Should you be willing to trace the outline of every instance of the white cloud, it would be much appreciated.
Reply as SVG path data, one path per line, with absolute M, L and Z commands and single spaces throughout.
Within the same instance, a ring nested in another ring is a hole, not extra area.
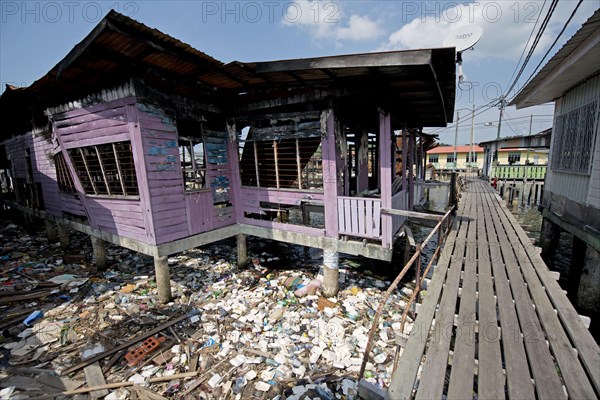
M 284 11 L 282 23 L 286 26 L 291 27 L 295 27 L 306 30 L 310 34 L 313 39 L 326 40 L 331 40 L 341 47 L 341 42 L 346 41 L 352 41 L 356 42 L 373 40 L 384 35 L 384 30 L 381 26 L 381 21 L 373 20 L 367 16 L 355 14 L 351 14 L 349 18 L 345 18 L 344 14 L 339 3 L 330 1 L 304 0 L 297 0 L 288 4 Z
M 486 0 L 465 4 L 450 3 L 446 9 L 437 1 L 434 7 L 425 3 L 411 3 L 413 8 L 403 7 L 404 17 L 408 22 L 389 36 L 387 42 L 381 45 L 378 50 L 390 50 L 441 47 L 444 37 L 457 28 L 471 24 L 480 25 L 484 31 L 482 39 L 475 47 L 476 51 L 467 56 L 472 59 L 491 58 L 514 59 L 519 57 L 535 24 L 536 20 L 541 11 L 540 24 L 547 11 L 548 5 L 542 10 L 543 1 L 490 1 Z M 548 26 L 537 47 L 536 54 L 538 54 L 550 45 L 575 6 L 576 2 L 559 2 Z M 584 2 L 570 26 L 577 27 L 594 12 L 593 2 Z M 566 34 L 561 41 L 568 39 Z

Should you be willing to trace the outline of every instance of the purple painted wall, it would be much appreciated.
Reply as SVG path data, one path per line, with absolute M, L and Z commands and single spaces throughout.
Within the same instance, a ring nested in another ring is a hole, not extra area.
M 64 212 L 87 217 L 91 227 L 153 245 L 164 243 L 237 223 L 243 223 L 318 236 L 338 237 L 337 197 L 342 195 L 343 182 L 340 177 L 344 163 L 340 163 L 341 132 L 332 111 L 328 111 L 324 122 L 326 133 L 322 143 L 324 192 L 240 187 L 237 144 L 225 130 L 225 120 L 223 132 L 205 132 L 206 189 L 196 192 L 185 193 L 179 154 L 178 133 L 175 121 L 168 111 L 160 107 L 128 97 L 52 115 L 53 135 L 27 134 L 5 141 L 6 149 L 12 160 L 15 177 L 27 179 L 26 149 L 30 149 L 34 181 L 41 183 L 45 207 L 49 214 L 59 216 Z M 69 149 L 131 140 L 140 196 L 125 198 L 85 195 L 69 156 L 64 158 L 74 180 L 78 195 L 59 192 L 53 155 L 60 151 L 66 155 Z M 243 213 L 261 213 L 260 202 L 267 202 L 294 205 L 308 199 L 325 203 L 325 229 L 246 218 Z M 381 113 L 379 138 L 381 201 L 384 207 L 392 207 L 391 184 L 392 163 L 391 155 L 391 131 L 389 115 Z M 392 230 L 396 230 L 398 223 L 388 216 L 382 216 L 382 244 L 390 247 Z M 403 136 L 403 159 L 409 161 L 410 140 Z
M 146 209 L 152 223 L 154 235 L 154 244 L 161 244 L 237 223 L 233 205 L 226 202 L 234 203 L 231 184 L 233 180 L 232 169 L 232 158 L 227 141 L 227 133 L 205 133 L 206 188 L 198 192 L 185 192 L 178 145 L 178 134 L 175 121 L 166 110 L 158 106 L 139 102 L 136 107 L 134 119 L 139 122 L 135 130 L 138 134 L 133 137 L 140 164 L 145 166 L 139 181 L 141 196 L 146 197 Z
M 28 168 L 26 158 L 26 151 L 29 150 L 33 180 L 41 185 L 44 207 L 45 211 L 51 215 L 57 216 L 61 216 L 61 201 L 56 180 L 56 172 L 53 159 L 53 146 L 52 142 L 49 138 L 49 132 L 42 133 L 28 133 L 8 140 L 4 142 L 7 154 L 11 160 L 13 168 L 14 178 L 28 179 Z
M 144 222 L 141 197 L 121 198 L 106 196 L 99 196 L 85 195 L 83 188 L 76 176 L 70 157 L 66 156 L 68 149 L 125 141 L 132 141 L 132 126 L 136 123 L 132 119 L 131 114 L 128 110 L 135 104 L 135 99 L 131 97 L 98 104 L 53 115 L 54 134 L 59 147 L 65 156 L 65 161 L 71 173 L 82 205 L 88 218 L 89 224 L 93 227 L 114 234 L 152 244 L 152 239 Z M 63 211 L 79 215 L 81 211 L 74 196 L 62 193 L 61 197 L 71 200 L 63 203 Z M 136 171 L 140 165 L 136 163 Z

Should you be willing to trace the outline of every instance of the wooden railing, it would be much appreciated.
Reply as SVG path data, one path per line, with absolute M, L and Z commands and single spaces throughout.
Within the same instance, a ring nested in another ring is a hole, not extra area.
M 405 307 L 401 320 L 401 325 L 400 332 L 403 332 L 406 319 L 414 301 L 419 299 L 422 283 L 422 277 L 427 275 L 434 261 L 438 260 L 442 245 L 449 230 L 451 225 L 451 217 L 454 206 L 443 215 L 434 215 L 403 210 L 393 210 L 383 209 L 382 212 L 387 214 L 407 216 L 419 219 L 434 219 L 439 221 L 434 228 L 420 245 L 417 245 L 415 253 L 405 265 L 399 274 L 391 284 L 385 293 L 378 307 L 373 319 L 358 378 L 358 380 L 363 378 L 369 355 L 372 349 L 372 343 L 379 326 L 379 320 L 383 309 L 391 294 L 396 288 L 409 269 L 416 263 L 415 274 L 415 289 Z M 437 246 L 428 264 L 421 275 L 421 255 L 425 247 L 436 232 L 438 235 Z M 399 352 L 397 352 L 394 362 L 394 366 L 396 365 Z
M 491 178 L 504 179 L 521 179 L 526 178 L 530 180 L 542 180 L 545 178 L 547 167 L 546 165 L 498 165 L 492 167 L 491 174 Z
M 382 238 L 381 227 L 381 200 L 376 198 L 344 197 L 339 196 L 338 199 L 338 230 L 340 235 L 345 235 L 363 238 L 380 240 Z
M 408 208 L 408 198 L 409 194 L 407 191 L 403 190 L 394 195 L 392 198 L 392 208 L 395 209 L 404 210 Z M 392 216 L 392 236 L 396 234 L 400 229 L 402 225 L 405 221 L 407 217 L 401 216 Z

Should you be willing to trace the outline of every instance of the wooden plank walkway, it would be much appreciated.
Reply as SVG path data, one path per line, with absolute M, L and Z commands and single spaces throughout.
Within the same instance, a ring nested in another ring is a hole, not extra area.
M 471 179 L 463 193 L 456 218 L 430 282 L 412 331 L 400 357 L 388 391 L 390 399 L 469 399 L 473 398 L 484 399 L 594 399 L 600 397 L 600 349 L 521 227 L 491 187 L 480 179 Z

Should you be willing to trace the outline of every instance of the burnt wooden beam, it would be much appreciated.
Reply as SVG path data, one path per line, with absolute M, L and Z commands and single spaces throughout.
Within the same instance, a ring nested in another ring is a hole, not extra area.
M 276 113 L 268 113 L 256 115 L 240 116 L 236 118 L 236 120 L 245 122 L 249 122 L 265 120 L 292 121 L 301 121 L 305 120 L 310 119 L 320 118 L 321 114 L 321 110 L 313 110 L 309 111 L 290 112 Z
M 325 68 L 326 69 L 321 69 L 321 73 L 322 72 L 333 80 L 336 81 L 338 81 L 340 78 L 329 69 Z
M 108 24 L 106 18 L 105 18 L 85 37 L 83 41 L 79 43 L 58 63 L 56 67 L 57 69 L 55 76 L 55 79 L 59 79 L 63 71 L 71 65 L 75 60 L 81 56 L 81 55 L 98 36 L 106 29 Z
M 256 73 L 296 71 L 304 70 L 346 68 L 375 67 L 393 66 L 426 65 L 431 62 L 431 50 L 413 50 L 409 51 L 403 51 L 349 55 L 326 57 L 312 58 L 256 63 Z
M 438 94 L 443 115 L 444 115 L 444 121 L 447 121 L 446 105 L 445 104 L 443 92 L 438 78 L 435 70 L 433 66 L 433 65 L 430 64 L 431 73 L 432 73 L 434 79 L 434 83 Z
M 291 71 L 285 71 L 286 74 L 291 77 L 295 80 L 301 82 L 303 82 L 306 81 L 295 73 Z

